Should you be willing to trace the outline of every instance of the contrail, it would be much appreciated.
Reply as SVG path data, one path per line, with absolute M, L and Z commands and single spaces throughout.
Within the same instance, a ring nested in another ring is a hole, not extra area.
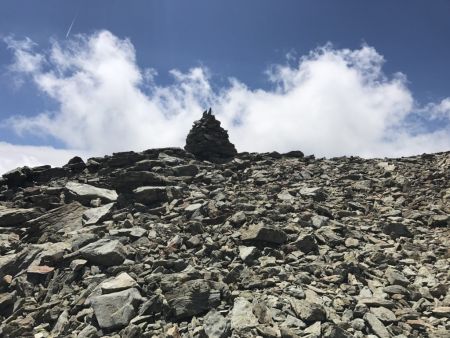
M 76 20 L 78 16 L 78 12 L 79 14 L 78 10 L 74 17 L 70 25 L 66 34 L 66 37 L 65 38 L 67 39 L 69 35 Z

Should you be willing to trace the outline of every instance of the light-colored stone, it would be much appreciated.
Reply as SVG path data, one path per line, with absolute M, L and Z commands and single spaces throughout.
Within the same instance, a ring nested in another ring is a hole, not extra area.
M 137 282 L 130 276 L 126 272 L 122 272 L 124 273 L 121 273 L 117 276 L 109 280 L 105 281 L 100 284 L 101 289 L 103 294 L 111 293 L 120 291 L 131 288 L 137 286 Z

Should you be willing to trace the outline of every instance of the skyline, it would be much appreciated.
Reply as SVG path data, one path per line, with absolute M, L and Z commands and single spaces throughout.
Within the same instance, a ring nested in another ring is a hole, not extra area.
M 125 5 L 116 1 L 68 2 L 43 1 L 39 6 L 26 1 L 3 1 L 0 13 L 0 32 L 3 43 L 0 52 L 1 75 L 0 84 L 1 156 L 0 170 L 6 170 L 17 164 L 63 164 L 75 153 L 83 156 L 100 155 L 122 150 L 141 150 L 165 145 L 182 146 L 192 122 L 200 117 L 203 110 L 211 106 L 230 134 L 239 151 L 286 151 L 296 149 L 322 156 L 358 155 L 368 157 L 398 156 L 450 149 L 449 46 L 445 42 L 450 30 L 446 14 L 450 13 L 450 4 L 440 1 L 425 7 L 417 1 L 393 5 L 383 1 L 363 6 L 352 0 L 338 5 L 330 2 L 286 1 L 282 7 L 270 1 L 250 2 L 238 7 L 231 3 L 195 1 L 189 6 L 179 2 L 138 1 Z M 26 3 L 29 9 L 19 17 L 15 12 Z M 382 25 L 371 25 L 377 18 Z

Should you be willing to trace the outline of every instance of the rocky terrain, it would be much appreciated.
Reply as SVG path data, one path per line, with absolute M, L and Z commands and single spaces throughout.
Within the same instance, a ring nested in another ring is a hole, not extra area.
M 42 167 L 17 169 L 4 175 L 0 182 L 0 337 L 218 337 L 381 337 L 449 337 L 450 327 L 450 183 L 450 152 L 393 159 L 363 159 L 356 157 L 317 159 L 297 151 L 286 153 L 234 153 L 221 134 L 201 127 L 190 138 L 200 140 L 196 133 L 216 134 L 230 161 L 224 161 L 222 152 L 215 161 L 216 148 L 210 148 L 211 154 L 191 144 L 190 152 L 177 148 L 152 149 L 142 152 L 124 152 L 85 161 L 77 157 L 61 168 Z M 207 126 L 212 117 L 207 113 L 197 125 Z

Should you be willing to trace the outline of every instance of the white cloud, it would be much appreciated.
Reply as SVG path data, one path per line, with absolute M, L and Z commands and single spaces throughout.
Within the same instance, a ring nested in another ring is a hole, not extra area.
M 49 164 L 53 166 L 61 166 L 67 163 L 73 156 L 82 156 L 85 160 L 88 154 L 74 150 L 66 150 L 56 149 L 52 147 L 38 146 L 15 145 L 4 142 L 0 142 L 0 174 L 19 167 L 26 166 L 32 167 L 45 164 Z
M 285 151 L 297 149 L 320 156 L 357 155 L 368 157 L 377 156 L 396 156 L 450 150 L 450 98 L 422 107 L 417 106 L 403 74 L 385 75 L 382 70 L 384 59 L 373 47 L 365 46 L 355 50 L 343 49 L 337 50 L 328 45 L 298 59 L 295 65 L 274 65 L 268 72 L 268 80 L 273 86 L 272 90 L 250 89 L 237 79 L 230 79 L 230 84 L 217 92 L 212 89 L 207 69 L 196 67 L 185 73 L 172 70 L 173 85 L 161 86 L 156 83 L 156 70 L 138 68 L 134 47 L 129 40 L 121 40 L 106 30 L 88 36 L 80 36 L 62 45 L 54 41 L 48 53 L 33 52 L 33 43 L 28 39 L 24 45 L 9 39 L 9 47 L 14 51 L 15 59 L 12 69 L 19 75 L 28 75 L 41 91 L 56 101 L 59 107 L 57 111 L 45 112 L 33 117 L 15 117 L 7 122 L 18 132 L 28 132 L 54 136 L 68 147 L 96 153 L 106 153 L 123 150 L 137 150 L 165 146 L 182 146 L 193 121 L 201 116 L 202 111 L 210 105 L 229 132 L 231 139 L 240 151 Z M 427 132 L 426 122 L 435 118 L 438 113 L 446 120 L 438 131 Z M 415 125 L 406 119 L 413 114 L 419 114 L 426 125 Z

